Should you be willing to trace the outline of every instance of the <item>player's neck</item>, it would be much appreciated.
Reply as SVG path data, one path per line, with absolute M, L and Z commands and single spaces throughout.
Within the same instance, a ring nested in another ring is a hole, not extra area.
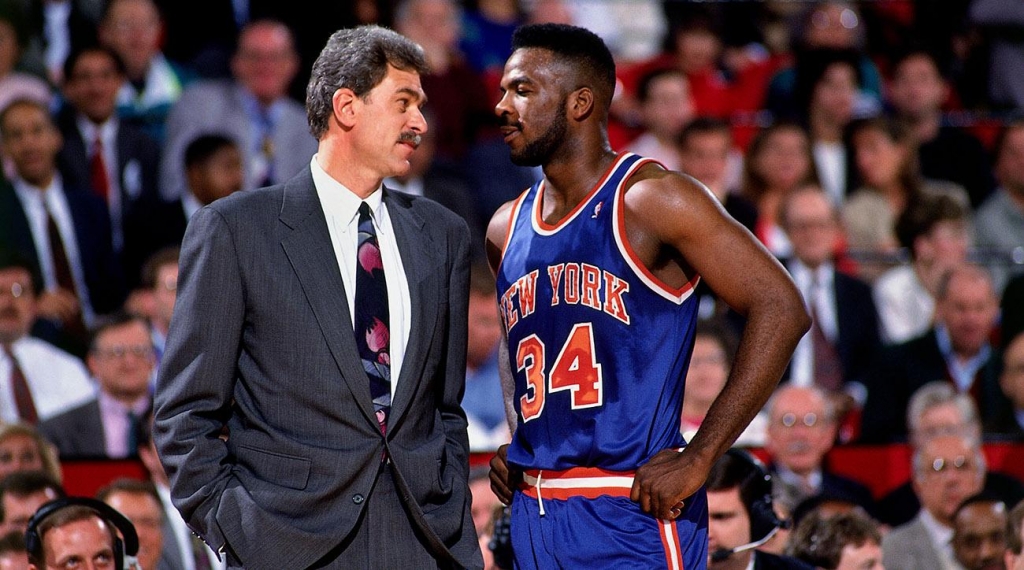
M 588 195 L 595 185 L 599 183 L 601 179 L 618 157 L 610 148 L 604 148 L 599 151 L 587 153 L 569 152 L 564 157 L 556 158 L 546 164 L 543 168 L 545 179 L 545 194 L 566 205 L 573 206 Z

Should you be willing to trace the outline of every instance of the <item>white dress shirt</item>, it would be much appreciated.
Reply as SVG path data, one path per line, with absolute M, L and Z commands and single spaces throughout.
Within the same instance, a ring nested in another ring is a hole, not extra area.
M 884 342 L 891 344 L 902 343 L 925 333 L 931 326 L 933 321 L 935 302 L 931 294 L 922 283 L 912 265 L 902 265 L 889 270 L 882 274 L 873 286 L 873 294 L 878 312 Z
M 811 270 L 795 259 L 790 265 L 790 272 L 808 307 L 815 315 L 818 324 L 827 339 L 834 344 L 838 336 L 838 329 L 834 288 L 834 269 L 831 263 L 823 264 L 815 270 Z M 800 340 L 794 352 L 792 360 L 790 382 L 797 386 L 810 386 L 814 384 L 814 363 L 813 334 L 809 330 Z M 812 285 L 816 274 L 817 286 Z
M 936 570 L 961 570 L 962 568 L 956 561 L 951 542 L 953 537 L 954 532 L 952 528 L 947 527 L 939 522 L 927 509 L 922 508 L 918 516 L 927 533 L 931 539 L 932 545 L 943 565 L 943 569 Z
M 411 321 L 411 304 L 409 286 L 391 220 L 386 207 L 382 200 L 383 191 L 380 187 L 364 200 L 326 173 L 317 162 L 317 155 L 313 156 L 311 167 L 313 180 L 326 220 L 344 286 L 351 318 L 354 319 L 357 253 L 358 241 L 358 209 L 363 200 L 369 205 L 376 232 L 387 284 L 390 323 L 391 394 L 394 395 L 410 333 Z
M 812 153 L 815 165 L 822 187 L 826 192 L 834 206 L 838 206 L 844 203 L 846 196 L 847 153 L 843 144 L 818 141 L 812 144 Z
M 46 420 L 90 401 L 95 396 L 95 388 L 86 368 L 79 359 L 44 341 L 33 337 L 24 337 L 12 343 L 12 351 L 26 379 L 40 421 Z M 0 420 L 5 423 L 18 421 L 19 417 L 11 384 L 12 362 L 0 350 Z
M 47 228 L 47 210 L 52 216 L 61 236 L 80 303 L 84 323 L 88 326 L 92 326 L 95 315 L 90 302 L 77 242 L 72 214 L 64 192 L 62 178 L 56 173 L 48 188 L 37 188 L 20 179 L 14 181 L 14 188 L 28 220 L 38 257 L 37 261 L 41 271 L 46 290 L 55 290 L 58 286 Z

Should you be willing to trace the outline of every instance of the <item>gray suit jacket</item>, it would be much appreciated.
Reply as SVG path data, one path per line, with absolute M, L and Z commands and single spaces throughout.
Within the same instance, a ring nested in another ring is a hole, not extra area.
M 197 83 L 186 89 L 169 114 L 166 126 L 166 140 L 160 166 L 160 193 L 167 201 L 181 197 L 186 186 L 184 160 L 185 149 L 196 137 L 206 134 L 220 134 L 234 140 L 238 146 L 243 160 L 244 176 L 243 189 L 254 189 L 261 181 L 254 179 L 249 168 L 253 146 L 253 128 L 243 102 L 243 87 L 232 81 L 212 80 Z M 278 180 L 286 181 L 306 167 L 317 148 L 317 141 L 310 133 L 304 107 L 295 101 L 285 98 L 282 112 L 275 124 L 273 137 L 274 147 L 274 170 Z
M 227 544 L 247 569 L 306 568 L 342 542 L 353 531 L 380 470 L 389 467 L 413 525 L 421 531 L 440 560 L 453 558 L 460 567 L 483 567 L 469 508 L 467 423 L 460 405 L 464 384 L 468 297 L 469 229 L 460 218 L 431 201 L 385 190 L 384 200 L 393 223 L 410 287 L 412 314 L 411 334 L 393 400 L 386 439 L 381 435 L 373 411 L 368 380 L 358 356 L 343 284 L 321 207 L 308 168 L 286 184 L 232 195 L 203 209 L 192 218 L 183 244 L 177 302 L 158 381 L 154 437 L 171 481 L 172 499 L 187 521 L 216 551 Z M 386 450 L 391 464 L 382 467 L 381 458 Z M 225 425 L 229 434 L 226 440 L 219 438 Z
M 38 424 L 40 433 L 57 447 L 61 459 L 76 458 L 100 458 L 106 456 L 105 434 L 98 400 L 94 399 L 86 403 Z
M 910 522 L 891 530 L 883 539 L 882 545 L 883 553 L 883 563 L 887 570 L 942 570 L 946 567 L 942 564 L 940 553 L 935 550 L 931 538 L 918 515 Z

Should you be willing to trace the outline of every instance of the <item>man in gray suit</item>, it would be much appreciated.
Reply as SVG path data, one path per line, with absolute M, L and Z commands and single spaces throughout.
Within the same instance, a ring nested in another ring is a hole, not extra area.
M 287 90 L 298 69 L 298 58 L 291 33 L 283 23 L 269 20 L 258 20 L 247 25 L 239 34 L 238 47 L 231 61 L 233 80 L 214 80 L 199 82 L 186 89 L 169 114 L 166 126 L 166 141 L 160 169 L 160 192 L 167 201 L 179 198 L 186 189 L 184 154 L 188 144 L 202 134 L 220 134 L 233 140 L 241 150 L 245 172 L 243 189 L 252 189 L 265 185 L 285 182 L 306 166 L 310 157 L 317 149 L 316 140 L 310 136 L 302 106 L 287 96 Z
M 387 190 L 381 180 L 404 173 L 426 125 L 420 110 L 426 99 L 419 78 L 426 68 L 420 47 L 392 31 L 370 26 L 335 32 L 314 65 L 307 95 L 309 122 L 320 148 L 307 168 L 286 183 L 222 198 L 193 215 L 182 248 L 177 301 L 158 381 L 154 437 L 171 482 L 172 499 L 188 523 L 216 550 L 226 554 L 229 568 L 483 568 L 470 511 L 467 422 L 460 403 L 464 388 L 470 239 L 467 224 L 437 203 Z
M 960 568 L 953 555 L 953 515 L 962 502 L 982 489 L 986 470 L 985 457 L 975 439 L 961 435 L 941 435 L 929 439 L 916 450 L 913 457 L 912 474 L 913 487 L 922 504 L 921 510 L 912 521 L 894 529 L 882 539 L 884 566 L 891 570 L 955 570 Z

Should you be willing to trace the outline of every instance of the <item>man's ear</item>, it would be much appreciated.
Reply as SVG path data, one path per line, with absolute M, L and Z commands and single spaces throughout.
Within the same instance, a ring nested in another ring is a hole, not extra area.
M 586 119 L 593 111 L 595 103 L 595 97 L 591 87 L 582 87 L 570 93 L 567 99 L 567 103 L 568 107 L 567 111 L 572 119 L 579 121 Z
M 332 98 L 332 106 L 334 119 L 344 128 L 350 128 L 354 125 L 358 104 L 360 100 L 350 88 L 340 88 L 334 94 Z

